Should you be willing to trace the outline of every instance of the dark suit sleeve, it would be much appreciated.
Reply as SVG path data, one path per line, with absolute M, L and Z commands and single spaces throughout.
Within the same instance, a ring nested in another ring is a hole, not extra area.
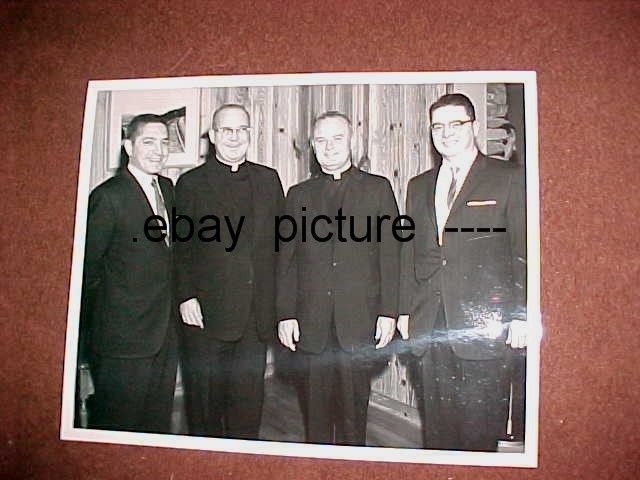
M 398 300 L 400 265 L 400 249 L 401 243 L 393 235 L 390 222 L 389 228 L 382 228 L 382 234 L 380 248 L 380 268 L 381 290 L 381 301 L 379 314 L 393 318 L 397 317 L 398 311 Z M 380 202 L 378 215 L 388 215 L 392 222 L 396 219 L 399 214 L 395 197 L 389 182 L 385 178 L 379 196 Z
M 278 321 L 282 318 L 278 314 L 277 302 L 278 292 L 277 288 L 278 278 L 278 255 L 275 251 L 275 250 L 275 245 L 268 247 L 274 249 L 270 253 L 272 260 L 272 279 L 271 277 L 272 285 L 276 287 L 272 291 L 272 306 L 270 311 L 272 316 L 275 315 L 275 318 L 270 319 L 274 328 L 271 333 L 276 333 Z M 276 216 L 279 216 L 283 214 L 285 209 L 285 200 L 284 193 L 279 175 L 274 169 L 272 172 L 271 180 L 274 186 L 273 190 L 275 193 L 275 199 L 273 207 L 273 218 L 268 220 L 274 226 Z M 271 231 L 275 242 L 275 226 Z
M 196 291 L 193 279 L 193 267 L 195 259 L 193 249 L 195 243 L 192 237 L 190 241 L 177 241 L 174 243 L 175 255 L 176 289 L 176 298 L 178 305 L 187 300 L 196 297 Z M 195 217 L 195 200 L 194 189 L 189 186 L 181 177 L 176 186 L 175 193 L 176 217 L 183 216 L 187 217 L 193 221 Z M 186 220 L 178 221 L 173 226 L 177 238 L 186 238 L 189 233 L 189 224 Z
M 512 263 L 514 306 L 514 310 L 512 313 L 512 319 L 526 320 L 526 274 L 527 270 L 526 261 L 526 192 L 524 184 L 524 169 L 518 168 L 513 172 L 510 187 L 509 197 L 507 209 L 507 219 L 508 223 L 507 230 L 510 236 Z
M 100 187 L 93 191 L 89 198 L 83 276 L 82 301 L 81 299 L 79 358 L 80 364 L 88 360 L 88 345 L 90 340 L 92 324 L 92 316 L 97 294 L 102 285 L 104 266 L 104 258 L 110 245 L 115 228 L 115 210 L 105 189 Z
M 401 251 L 401 271 L 399 301 L 399 314 L 410 314 L 411 304 L 417 288 L 417 283 L 415 275 L 414 263 L 415 253 L 415 245 L 416 239 L 414 235 L 413 239 L 402 244 Z M 415 220 L 416 216 L 413 196 L 414 186 L 414 182 L 409 182 L 407 193 L 406 206 L 406 215 Z
M 106 192 L 102 189 L 98 189 L 91 194 L 89 200 L 84 267 L 84 287 L 92 289 L 100 282 L 103 270 L 103 259 L 111 242 L 113 233 L 115 229 L 115 210 Z
M 296 253 L 298 241 L 298 234 L 289 242 L 280 241 L 277 245 L 273 245 L 279 249 L 277 256 L 277 300 L 276 304 L 277 308 L 277 321 L 288 319 L 297 318 L 296 307 L 297 302 L 298 284 L 297 259 Z M 278 243 L 278 238 L 288 238 L 294 233 L 292 224 L 290 220 L 296 218 L 298 198 L 297 190 L 293 188 L 289 192 L 284 203 L 284 214 L 292 218 L 283 220 L 274 226 L 274 241 Z

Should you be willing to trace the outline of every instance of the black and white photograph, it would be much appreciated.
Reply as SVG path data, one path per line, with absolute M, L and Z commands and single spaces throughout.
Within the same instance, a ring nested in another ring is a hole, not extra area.
M 91 81 L 87 86 L 68 312 L 60 436 L 67 440 L 273 455 L 397 462 L 521 467 L 537 467 L 540 345 L 539 185 L 536 74 L 527 70 L 405 73 L 334 73 L 193 77 Z

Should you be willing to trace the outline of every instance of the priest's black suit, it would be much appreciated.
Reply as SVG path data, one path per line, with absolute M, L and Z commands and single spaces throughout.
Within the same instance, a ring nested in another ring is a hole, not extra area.
M 524 173 L 519 166 L 479 154 L 472 165 L 447 219 L 442 245 L 439 245 L 435 208 L 435 191 L 439 167 L 411 179 L 407 194 L 407 213 L 416 223 L 415 238 L 402 247 L 402 282 L 400 312 L 410 314 L 409 330 L 412 351 L 418 358 L 414 381 L 421 401 L 425 447 L 440 449 L 495 450 L 497 440 L 506 433 L 508 387 L 506 373 L 506 323 L 514 319 L 523 319 L 526 299 L 526 239 Z
M 149 240 L 144 235 L 145 221 L 154 214 L 143 190 L 131 173 L 125 167 L 121 172 L 94 189 L 89 199 L 84 269 L 84 275 L 81 323 L 81 336 L 89 345 L 89 359 L 96 392 L 90 402 L 89 423 L 91 428 L 169 433 L 174 391 L 177 359 L 176 346 L 175 310 L 173 306 L 173 269 L 172 248 L 163 241 L 157 242 Z M 169 179 L 159 176 L 159 183 L 166 207 L 169 212 L 173 204 L 173 186 Z
M 189 216 L 193 220 L 196 232 L 204 226 L 213 226 L 212 219 L 201 221 L 205 216 L 217 216 L 221 222 L 220 241 L 206 241 L 215 238 L 211 229 L 200 238 L 197 234 L 188 242 L 176 241 L 177 297 L 179 303 L 196 297 L 202 309 L 204 328 L 183 324 L 182 329 L 185 388 L 189 434 L 196 435 L 258 439 L 263 400 L 263 380 L 266 358 L 266 345 L 275 339 L 276 324 L 275 311 L 275 272 L 274 219 L 282 210 L 284 197 L 278 173 L 273 169 L 245 160 L 235 173 L 211 154 L 206 163 L 182 175 L 176 186 L 177 214 Z M 236 231 L 241 218 L 242 227 L 234 247 L 226 226 L 225 215 Z M 188 232 L 188 223 L 176 220 L 176 233 L 183 236 Z
M 292 187 L 287 196 L 285 212 L 296 220 L 299 230 L 293 240 L 282 244 L 278 262 L 278 320 L 298 319 L 300 337 L 296 352 L 290 353 L 290 366 L 302 377 L 301 402 L 305 414 L 307 442 L 364 445 L 372 365 L 377 353 L 373 347 L 377 316 L 381 315 L 395 318 L 397 314 L 400 243 L 391 235 L 391 222 L 398 214 L 397 205 L 390 184 L 386 179 L 351 167 L 336 181 L 332 175 L 322 174 Z M 336 216 L 340 208 L 344 216 L 342 234 L 346 241 L 339 240 Z M 376 233 L 376 219 L 385 215 L 392 220 L 384 222 L 379 242 Z M 317 240 L 310 236 L 311 223 L 315 220 Z M 366 240 L 367 220 L 371 221 L 371 238 Z M 349 234 L 351 217 L 353 222 L 355 241 Z M 302 234 L 303 217 L 306 217 L 306 238 Z M 287 239 L 291 232 L 282 227 L 282 236 Z

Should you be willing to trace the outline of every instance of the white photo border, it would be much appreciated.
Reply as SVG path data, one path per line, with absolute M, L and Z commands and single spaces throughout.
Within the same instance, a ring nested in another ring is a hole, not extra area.
M 538 463 L 538 431 L 540 370 L 540 344 L 542 333 L 540 306 L 540 255 L 538 125 L 536 71 L 459 71 L 453 72 L 318 73 L 299 74 L 211 76 L 89 81 L 87 90 L 80 159 L 65 349 L 60 438 L 66 440 L 229 452 L 316 458 L 453 465 L 500 466 L 537 468 Z M 384 447 L 340 446 L 255 440 L 239 440 L 179 435 L 108 431 L 79 428 L 74 427 L 75 394 L 83 263 L 92 159 L 93 138 L 98 93 L 102 91 L 235 87 L 363 84 L 441 84 L 446 83 L 507 83 L 524 84 L 524 96 L 526 141 L 527 251 L 527 317 L 529 332 L 527 351 L 525 445 L 523 453 L 447 451 Z

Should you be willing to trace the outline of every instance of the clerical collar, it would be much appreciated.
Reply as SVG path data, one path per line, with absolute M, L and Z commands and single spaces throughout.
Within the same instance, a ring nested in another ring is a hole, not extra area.
M 321 168 L 322 171 L 325 175 L 333 177 L 334 180 L 341 180 L 342 177 L 348 172 L 349 172 L 352 167 L 352 165 L 350 161 L 349 163 L 339 170 L 335 171 L 328 172 Z
M 128 170 L 141 185 L 146 184 L 151 185 L 154 179 L 157 179 L 157 175 L 150 174 L 141 170 L 141 169 L 130 163 L 126 164 Z
M 230 168 L 230 171 L 234 173 L 238 171 L 239 167 L 246 161 L 246 157 L 244 158 L 239 162 L 232 163 L 225 161 L 222 159 L 216 154 L 215 159 L 220 163 Z

